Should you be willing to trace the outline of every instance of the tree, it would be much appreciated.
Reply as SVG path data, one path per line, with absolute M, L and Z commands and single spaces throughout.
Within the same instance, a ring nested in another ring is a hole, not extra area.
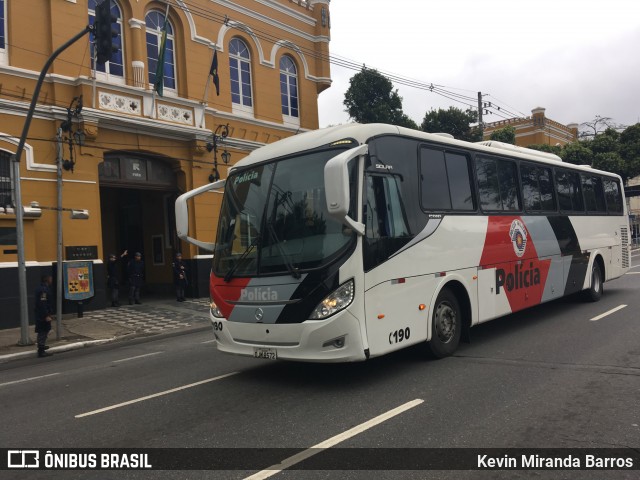
M 594 168 L 619 174 L 622 178 L 624 183 L 627 181 L 626 166 L 624 161 L 617 152 L 601 152 L 595 154 L 591 166 Z
M 612 128 L 607 128 L 605 131 L 597 135 L 591 140 L 587 140 L 586 143 L 594 154 L 616 152 L 619 150 L 619 145 L 620 133 Z
M 477 113 L 472 110 L 463 111 L 455 107 L 449 107 L 448 110 L 441 109 L 435 110 L 431 110 L 427 112 L 420 127 L 423 131 L 433 133 L 448 133 L 452 135 L 457 139 L 475 142 L 481 140 L 481 134 L 479 129 L 471 128 L 470 124 L 477 121 Z
M 586 139 L 594 138 L 607 129 L 621 128 L 613 121 L 611 117 L 603 117 L 596 115 L 594 119 L 590 121 L 584 122 L 580 124 L 581 130 L 578 137 Z
M 620 155 L 624 161 L 628 178 L 632 178 L 640 174 L 640 123 L 628 127 L 619 135 L 619 149 Z
M 573 142 L 563 146 L 560 155 L 564 162 L 579 165 L 591 165 L 594 157 L 593 152 L 581 142 Z
M 402 111 L 402 99 L 398 94 L 397 90 L 394 91 L 392 82 L 376 70 L 363 67 L 361 71 L 355 74 L 350 80 L 350 85 L 346 93 L 343 104 L 347 107 L 346 111 L 353 120 L 360 123 L 386 123 L 413 128 L 417 128 L 417 124 Z
M 497 141 L 511 144 L 516 145 L 516 131 L 514 127 L 510 125 L 504 127 L 493 131 L 490 136 L 490 140 L 494 140 Z

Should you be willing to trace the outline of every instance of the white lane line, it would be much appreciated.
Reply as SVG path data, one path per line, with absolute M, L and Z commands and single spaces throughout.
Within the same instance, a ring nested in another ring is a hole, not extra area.
M 210 340 L 201 342 L 203 344 L 213 343 L 217 341 L 216 339 L 214 339 Z
M 216 377 L 211 378 L 190 384 L 142 397 L 110 406 L 84 413 L 75 416 L 75 418 L 81 418 L 101 413 L 118 408 L 140 402 L 154 398 L 166 395 L 190 388 L 223 379 L 239 373 L 241 372 L 233 372 Z
M 422 399 L 415 399 L 378 416 L 324 441 L 304 451 L 290 457 L 277 464 L 250 476 L 243 480 L 260 480 L 268 478 L 284 470 L 321 452 L 363 432 L 424 402 Z
M 628 275 L 639 274 L 640 274 L 640 272 L 627 272 L 626 274 Z
M 21 383 L 34 380 L 58 375 L 61 373 L 51 373 L 53 374 L 49 374 L 40 376 L 26 378 L 19 380 L 4 383 L 0 384 L 0 387 L 15 384 Z
M 145 357 L 157 355 L 163 353 L 162 351 L 158 351 L 160 352 L 156 352 L 135 356 L 113 361 L 111 362 L 114 363 L 124 362 Z
M 590 319 L 590 321 L 597 321 L 605 317 L 622 309 L 628 306 L 623 304 L 610 310 Z

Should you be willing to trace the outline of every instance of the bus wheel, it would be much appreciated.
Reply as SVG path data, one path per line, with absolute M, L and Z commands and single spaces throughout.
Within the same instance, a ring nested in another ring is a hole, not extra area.
M 427 343 L 430 353 L 437 358 L 441 358 L 452 355 L 456 350 L 460 340 L 462 323 L 461 320 L 461 310 L 457 299 L 451 290 L 445 288 L 439 293 L 433 309 L 431 340 Z
M 591 286 L 584 292 L 586 300 L 593 302 L 597 301 L 601 298 L 603 291 L 603 277 L 601 269 L 598 261 L 594 260 L 591 273 Z

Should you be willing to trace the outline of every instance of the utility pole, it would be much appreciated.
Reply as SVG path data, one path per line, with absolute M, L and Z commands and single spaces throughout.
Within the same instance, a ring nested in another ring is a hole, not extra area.
M 483 139 L 483 107 L 482 98 L 482 94 L 479 90 L 478 95 L 478 117 L 479 127 L 481 135 L 481 142 Z
M 62 302 L 63 280 L 62 249 L 63 245 L 62 214 L 62 198 L 63 200 L 62 189 L 63 185 L 62 178 L 63 153 L 62 134 L 62 128 L 58 127 L 56 138 L 57 156 L 56 162 L 57 166 L 57 258 L 56 281 L 56 339 L 60 340 L 61 334 Z

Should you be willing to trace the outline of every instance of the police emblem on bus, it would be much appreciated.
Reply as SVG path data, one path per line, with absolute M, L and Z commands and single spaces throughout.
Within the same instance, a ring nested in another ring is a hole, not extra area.
M 264 315 L 264 312 L 262 308 L 258 308 L 255 312 L 255 318 L 258 323 L 261 323 Z
M 515 254 L 519 257 L 523 256 L 525 252 L 527 241 L 527 232 L 525 227 L 522 222 L 516 219 L 511 224 L 509 235 L 511 239 L 513 246 Z

